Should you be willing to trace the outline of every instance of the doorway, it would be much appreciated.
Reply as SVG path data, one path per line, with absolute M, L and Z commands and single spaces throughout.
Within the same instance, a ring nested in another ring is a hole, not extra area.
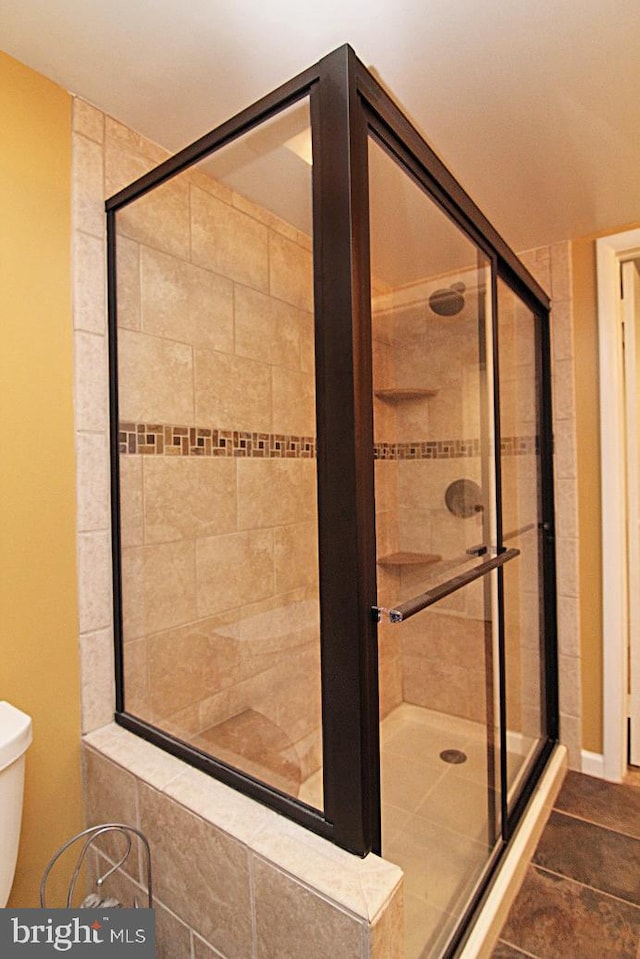
M 638 526 L 639 495 L 638 480 L 638 362 L 640 229 L 598 239 L 597 244 L 601 435 L 603 578 L 603 665 L 604 705 L 603 728 L 604 778 L 620 782 L 626 773 L 627 761 L 640 765 L 640 600 L 638 596 L 640 537 Z

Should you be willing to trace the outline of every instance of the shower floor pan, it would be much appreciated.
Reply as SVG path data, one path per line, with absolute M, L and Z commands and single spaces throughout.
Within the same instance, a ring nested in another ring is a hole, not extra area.
M 487 820 L 486 729 L 479 723 L 404 703 L 391 712 L 381 723 L 382 847 L 384 858 L 400 866 L 404 873 L 405 931 L 405 959 L 430 959 L 439 955 L 459 919 L 461 910 L 485 868 L 489 843 Z M 516 784 L 519 771 L 525 767 L 530 745 L 522 736 L 509 736 L 508 740 L 513 749 L 509 754 L 509 769 L 512 775 L 511 788 Z M 320 770 L 301 784 L 299 797 L 316 807 L 322 801 L 322 775 Z M 465 761 L 453 764 L 439 757 L 448 750 L 457 750 L 465 755 Z

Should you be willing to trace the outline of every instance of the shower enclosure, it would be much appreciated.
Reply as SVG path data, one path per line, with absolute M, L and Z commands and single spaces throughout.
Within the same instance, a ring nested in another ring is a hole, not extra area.
M 548 297 L 347 45 L 128 186 L 108 201 L 114 589 L 118 723 L 358 855 L 378 852 L 405 870 L 406 956 L 453 955 L 558 738 Z

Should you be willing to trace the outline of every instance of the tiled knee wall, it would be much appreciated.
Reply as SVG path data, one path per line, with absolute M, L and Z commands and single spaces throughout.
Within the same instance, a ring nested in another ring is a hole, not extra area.
M 83 752 L 88 824 L 117 821 L 137 826 L 150 841 L 158 939 L 157 959 L 299 959 L 324 959 L 332 955 L 344 959 L 400 959 L 404 953 L 401 870 L 373 855 L 360 860 L 175 759 L 118 727 L 109 726 L 87 736 Z M 138 849 L 102 889 L 126 905 L 146 905 L 145 858 Z M 117 856 L 117 847 L 107 845 L 93 867 L 99 874 L 106 872 Z

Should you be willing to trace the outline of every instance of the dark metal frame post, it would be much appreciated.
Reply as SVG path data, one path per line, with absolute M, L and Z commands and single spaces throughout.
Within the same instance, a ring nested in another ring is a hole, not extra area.
M 372 378 L 368 209 L 367 133 L 354 79 L 355 56 L 350 47 L 341 48 L 320 62 L 320 82 L 313 93 L 314 125 L 314 257 L 316 273 L 316 324 L 319 514 L 323 685 L 325 814 L 335 824 L 337 841 L 356 852 L 380 851 L 378 675 L 376 625 L 368 610 L 376 593 Z

